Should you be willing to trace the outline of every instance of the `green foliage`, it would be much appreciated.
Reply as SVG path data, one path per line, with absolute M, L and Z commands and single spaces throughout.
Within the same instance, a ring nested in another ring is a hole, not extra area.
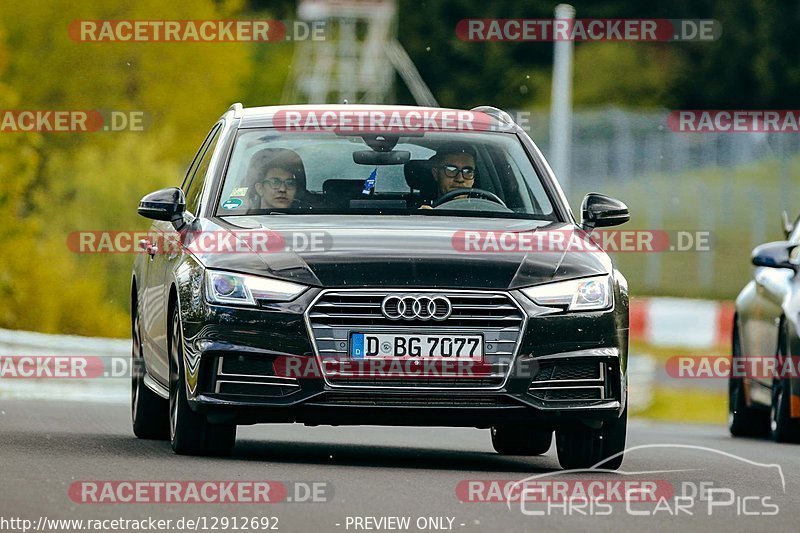
M 627 107 L 664 107 L 717 109 L 736 108 L 793 109 L 800 86 L 800 33 L 796 30 L 800 16 L 800 3 L 777 0 L 674 0 L 666 3 L 647 0 L 573 0 L 577 18 L 610 18 L 717 19 L 722 27 L 722 37 L 716 41 L 649 43 L 634 42 L 612 43 L 576 42 L 575 86 L 577 103 L 621 104 Z M 422 76 L 443 106 L 468 107 L 484 103 L 517 109 L 549 101 L 549 80 L 554 46 L 547 42 L 463 42 L 456 37 L 455 28 L 459 20 L 470 18 L 552 18 L 556 2 L 519 2 L 511 0 L 453 0 L 433 1 L 399 0 L 399 38 L 416 64 Z M 402 103 L 414 102 L 407 90 L 399 93 Z
M 0 241 L 6 253 L 0 255 L 0 327 L 89 335 L 126 336 L 129 330 L 128 307 L 132 254 L 79 254 L 67 247 L 68 236 L 75 231 L 143 230 L 150 224 L 135 213 L 138 199 L 150 190 L 180 183 L 186 165 L 216 118 L 241 96 L 243 80 L 251 71 L 253 46 L 243 43 L 91 43 L 71 41 L 67 30 L 70 22 L 77 19 L 218 19 L 245 18 L 239 2 L 202 0 L 174 4 L 145 0 L 136 3 L 91 1 L 78 4 L 65 0 L 31 3 L 8 2 L 0 4 L 0 73 L 0 109 L 52 109 L 143 110 L 147 128 L 145 132 L 49 133 L 2 133 L 0 142 Z
M 654 108 L 670 107 L 675 104 L 673 94 L 676 74 L 679 70 L 680 58 L 669 51 L 668 45 L 648 43 L 600 42 L 586 43 L 576 49 L 574 69 L 573 96 L 575 106 L 598 106 L 610 104 L 621 107 Z
M 28 3 L 12 2 L 0 3 L 0 24 L 6 27 L 9 48 L 12 52 L 7 78 L 9 85 L 24 89 L 24 108 L 39 107 L 53 109 L 144 110 L 152 129 L 171 128 L 180 133 L 164 149 L 172 157 L 185 157 L 196 148 L 214 121 L 240 95 L 242 76 L 250 70 L 250 45 L 245 43 L 129 42 L 76 42 L 70 38 L 67 29 L 73 20 L 165 19 L 169 20 L 243 18 L 237 3 L 206 0 L 166 3 L 156 0 L 100 2 L 96 1 L 76 3 L 70 0 L 54 0 L 47 2 Z M 72 138 L 52 140 L 59 145 L 72 145 L 83 140 Z M 91 143 L 101 142 L 106 139 L 92 138 Z M 109 136 L 108 143 L 117 142 Z

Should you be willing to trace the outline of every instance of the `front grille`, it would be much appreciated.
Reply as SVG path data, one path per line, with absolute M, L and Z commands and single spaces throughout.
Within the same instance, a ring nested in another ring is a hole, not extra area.
M 391 394 L 372 395 L 337 393 L 327 393 L 322 398 L 314 400 L 314 404 L 377 407 L 498 407 L 513 405 L 503 397 L 482 395 L 464 395 L 460 394 L 456 397 L 413 394 L 415 395 Z
M 592 380 L 601 379 L 601 362 L 579 362 L 581 363 L 541 365 L 533 381 L 544 381 Z
M 306 314 L 318 354 L 325 362 L 322 366 L 326 378 L 331 385 L 352 386 L 418 388 L 496 388 L 503 384 L 511 366 L 524 322 L 524 315 L 515 302 L 506 294 L 479 291 L 368 290 L 332 290 L 323 292 Z M 424 377 L 383 375 L 377 378 L 366 376 L 346 376 L 349 362 L 349 341 L 351 332 L 365 333 L 454 334 L 481 334 L 484 340 L 484 364 L 478 375 L 447 377 Z M 446 320 L 391 320 L 384 317 L 381 310 L 381 302 L 389 294 L 407 295 L 418 294 L 446 296 L 452 304 L 452 312 Z M 388 379 L 398 377 L 390 385 Z

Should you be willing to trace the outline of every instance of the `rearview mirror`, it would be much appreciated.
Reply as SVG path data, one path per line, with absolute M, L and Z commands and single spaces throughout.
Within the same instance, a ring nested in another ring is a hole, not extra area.
M 170 187 L 151 192 L 142 198 L 139 204 L 138 210 L 138 214 L 149 219 L 175 222 L 182 221 L 186 206 L 185 197 L 183 192 L 180 188 L 174 187 Z
M 581 206 L 582 218 L 581 226 L 584 230 L 588 231 L 594 228 L 614 226 L 623 224 L 629 221 L 630 217 L 629 211 L 626 205 L 621 201 L 599 193 L 588 193 L 584 198 Z
M 752 263 L 756 266 L 774 268 L 785 268 L 797 270 L 798 266 L 790 262 L 790 253 L 797 246 L 785 241 L 777 241 L 763 244 L 755 248 L 752 253 Z
M 361 165 L 375 166 L 388 165 L 397 165 L 407 163 L 411 158 L 410 151 L 400 150 L 385 152 L 381 152 L 370 150 L 354 151 L 352 155 L 354 163 Z

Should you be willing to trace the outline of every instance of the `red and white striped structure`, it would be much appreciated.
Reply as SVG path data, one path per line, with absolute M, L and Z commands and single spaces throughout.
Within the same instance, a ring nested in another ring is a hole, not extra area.
M 630 301 L 630 340 L 646 342 L 655 346 L 667 346 L 697 348 L 707 348 L 730 345 L 734 311 L 734 302 L 671 298 L 637 298 Z

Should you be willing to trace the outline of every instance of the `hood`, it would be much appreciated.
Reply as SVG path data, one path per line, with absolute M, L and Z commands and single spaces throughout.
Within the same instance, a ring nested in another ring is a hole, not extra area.
M 558 232 L 566 237 L 584 235 L 575 225 L 544 221 L 512 219 L 424 216 L 272 215 L 227 217 L 204 221 L 202 231 L 232 232 L 246 242 L 251 232 L 274 232 L 282 236 L 286 245 L 276 249 L 263 249 L 250 253 L 199 253 L 195 254 L 206 267 L 233 270 L 323 287 L 370 287 L 379 286 L 490 289 L 511 289 L 553 281 L 612 272 L 611 261 L 604 252 L 556 245 L 555 250 L 497 246 L 494 236 L 532 234 Z

